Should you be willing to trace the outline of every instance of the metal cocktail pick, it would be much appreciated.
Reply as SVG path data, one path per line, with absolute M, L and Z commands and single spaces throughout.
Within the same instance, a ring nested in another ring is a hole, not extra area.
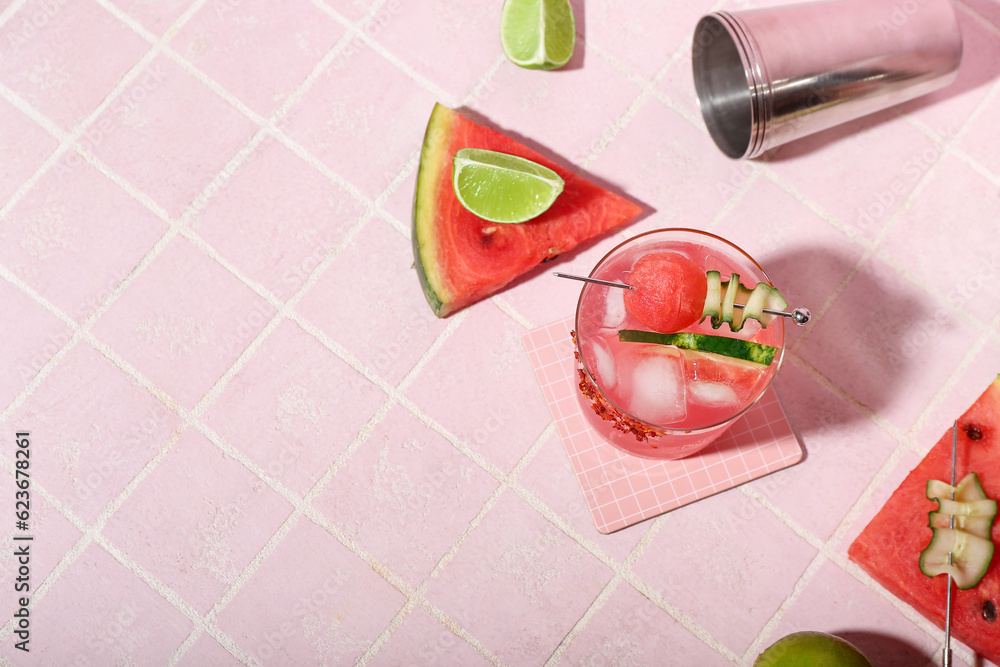
M 950 570 L 947 574 L 947 603 L 946 612 L 945 643 L 943 651 L 943 667 L 951 667 L 952 663 L 952 650 L 950 646 L 951 634 L 952 604 L 952 576 Z M 957 435 L 957 420 L 953 424 L 952 436 L 951 481 L 952 491 L 950 495 L 953 501 L 955 497 L 954 489 L 956 482 Z M 953 566 L 953 552 L 949 551 L 948 556 L 948 564 Z M 949 520 L 949 527 L 954 529 L 954 515 L 950 515 Z
M 791 318 L 796 325 L 803 326 L 811 320 L 811 313 L 808 308 L 799 307 L 790 312 L 780 311 L 764 308 L 763 312 L 774 315 Z M 570 279 L 626 289 L 634 289 L 633 286 L 623 283 L 608 281 L 592 278 L 554 272 L 553 275 L 558 277 Z M 733 304 L 734 308 L 744 308 L 744 304 Z

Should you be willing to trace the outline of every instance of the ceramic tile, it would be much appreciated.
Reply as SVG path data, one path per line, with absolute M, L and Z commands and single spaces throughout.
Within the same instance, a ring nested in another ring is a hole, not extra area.
M 0 650 L 1 655 L 19 665 L 41 665 L 87 663 L 100 660 L 115 663 L 152 661 L 158 663 L 166 663 L 176 647 L 190 632 L 193 624 L 154 589 L 97 545 L 91 544 L 70 564 L 44 598 L 40 598 L 30 611 L 33 622 L 28 653 L 17 651 L 9 637 Z M 60 641 L 46 640 L 57 635 Z
M 313 83 L 283 121 L 282 127 L 291 137 L 336 173 L 348 180 L 373 200 L 390 184 L 414 152 L 419 150 L 426 125 L 436 99 L 372 48 L 365 46 L 345 51 L 342 58 L 335 59 Z M 347 99 L 343 92 L 349 90 L 358 92 Z
M 499 36 L 499 7 L 486 11 L 472 4 L 450 0 L 429 3 L 385 2 L 374 17 L 365 24 L 365 33 L 380 43 L 391 53 L 407 62 L 418 73 L 451 95 L 453 100 L 460 100 L 472 89 L 480 78 L 502 54 Z
M 14 475 L 14 443 L 19 433 L 28 432 L 28 462 L 33 465 L 41 461 L 40 447 L 44 447 L 46 432 L 30 429 L 23 431 L 17 430 L 28 428 L 21 419 L 7 425 L 11 456 L 3 459 L 5 469 L 0 475 L 0 481 L 9 492 L 12 513 L 7 546 L 0 554 L 0 574 L 8 584 L 8 589 L 0 603 L 0 613 L 11 619 L 20 607 L 20 598 L 27 597 L 34 603 L 39 599 L 39 590 L 47 581 L 49 586 L 62 575 L 60 561 L 81 539 L 83 533 L 61 514 L 60 510 L 39 493 L 33 493 L 32 478 L 36 466 L 27 468 L 28 477 Z M 14 521 L 13 511 L 23 511 L 24 506 L 15 504 L 25 498 L 14 495 L 20 490 L 16 483 L 29 479 L 27 504 L 29 513 L 26 530 L 18 530 Z M 20 562 L 25 549 L 28 553 L 28 563 Z M 34 609 L 29 603 L 29 624 Z M 7 649 L 13 642 L 5 640 L 3 649 Z M 21 565 L 28 565 L 27 574 L 21 571 Z
M 264 471 L 301 496 L 310 491 L 337 457 L 344 451 L 385 398 L 384 394 L 295 324 L 285 320 L 264 342 L 247 364 L 230 381 L 206 413 L 205 422 Z M 352 396 L 351 411 L 344 410 L 344 396 Z
M 591 665 L 657 664 L 666 658 L 664 648 L 669 647 L 669 664 L 710 665 L 726 664 L 725 659 L 675 621 L 643 595 L 627 584 L 621 583 L 575 639 L 562 658 L 566 664 Z
M 0 332 L 0 423 L 34 433 L 32 525 L 37 529 L 32 616 L 38 623 L 28 661 L 7 637 L 0 651 L 4 664 L 543 664 L 734 664 L 751 667 L 753 648 L 797 626 L 850 631 L 888 665 L 904 655 L 929 663 L 941 638 L 910 622 L 883 590 L 845 561 L 847 547 L 911 467 L 998 370 L 1000 346 L 992 235 L 1000 160 L 995 128 L 1000 13 L 994 0 L 957 2 L 966 47 L 962 70 L 949 88 L 744 162 L 723 157 L 705 131 L 693 89 L 690 42 L 696 20 L 711 9 L 744 10 L 799 0 L 573 1 L 580 41 L 568 67 L 551 72 L 522 70 L 503 58 L 497 35 L 500 3 L 485 12 L 454 0 L 293 0 L 280 6 L 256 0 L 0 0 Z M 561 434 L 583 428 L 582 413 L 556 420 L 547 408 L 555 362 L 523 346 L 524 337 L 571 318 L 580 286 L 548 275 L 554 270 L 583 274 L 619 239 L 667 225 L 710 229 L 731 238 L 761 261 L 792 305 L 809 306 L 819 317 L 788 335 L 791 352 L 757 422 L 742 421 L 732 438 L 770 438 L 783 401 L 793 448 L 738 448 L 740 465 L 757 472 L 804 461 L 741 487 L 732 448 L 674 463 L 662 486 L 633 463 L 594 449 L 567 457 Z M 451 106 L 522 141 L 644 207 L 640 219 L 524 276 L 498 295 L 443 321 L 432 315 L 415 274 L 409 229 L 419 150 L 434 101 Z M 608 536 L 597 533 L 587 503 L 632 513 L 668 489 L 680 500 L 714 494 Z M 582 495 L 572 465 L 603 471 L 618 462 L 627 473 Z M 46 164 L 63 135 L 92 114 L 73 150 Z M 16 558 L 0 553 L 0 577 L 10 582 Z M 12 450 L 0 448 L 1 476 L 10 475 Z M 98 542 L 79 542 L 95 520 Z M 209 613 L 201 630 L 187 617 Z M 955 664 L 974 664 L 962 646 Z
M 871 258 L 860 270 L 823 318 L 809 325 L 816 327 L 800 350 L 802 358 L 847 392 L 849 396 L 867 408 L 880 414 L 899 430 L 907 431 L 941 387 L 977 335 L 973 329 L 928 295 L 900 277 L 877 258 Z M 904 392 L 907 399 L 899 400 Z M 828 322 L 836 326 L 822 326 Z
M 725 157 L 710 144 L 708 137 L 692 131 L 690 123 L 655 99 L 650 99 L 642 106 L 615 140 L 594 163 L 592 170 L 597 176 L 625 188 L 626 194 L 641 203 L 652 214 L 627 229 L 630 235 L 651 229 L 673 227 L 707 228 L 722 211 L 734 194 L 733 183 L 742 180 L 742 164 Z M 644 159 L 636 159 L 636 151 L 642 151 Z
M 1000 26 L 1000 6 L 993 0 L 967 0 L 962 4 L 973 9 L 977 15 L 984 18 L 986 22 L 996 26 Z
M 508 472 L 536 440 L 550 420 L 537 385 L 531 386 L 521 380 L 534 377 L 521 343 L 524 330 L 491 303 L 483 302 L 476 307 L 428 362 L 425 370 L 406 391 L 407 397 L 489 463 Z M 518 396 L 514 403 L 498 400 L 503 396 Z M 454 410 L 455 405 L 463 406 L 460 412 Z
M 157 36 L 165 35 L 169 36 L 167 29 L 180 18 L 192 4 L 192 0 L 159 0 L 152 2 L 145 0 L 111 0 L 111 3 L 131 19 L 136 21 L 142 26 Z M 240 0 L 220 0 L 214 4 L 217 11 L 224 14 L 228 10 L 238 5 Z
M 768 165 L 777 175 L 840 222 L 865 238 L 874 239 L 901 208 L 909 195 L 941 157 L 943 148 L 897 115 L 897 110 L 887 110 L 790 143 L 780 148 Z M 875 142 L 887 148 L 876 155 L 871 154 L 870 147 Z
M 29 296 L 6 281 L 0 281 L 0 300 L 6 307 L 0 311 L 0 330 L 4 330 L 6 371 L 0 379 L 0 405 L 7 406 L 43 368 L 47 362 L 70 341 L 72 334 L 68 327 Z
M 567 455 L 566 450 L 557 435 L 553 434 L 545 439 L 537 453 L 519 476 L 519 482 L 585 538 L 591 540 L 602 552 L 618 561 L 624 561 L 643 537 L 649 525 L 638 525 L 631 529 L 604 535 L 597 531 L 594 521 Z
M 792 362 L 783 367 L 775 381 L 776 390 L 806 452 L 806 457 L 802 464 L 750 483 L 750 487 L 814 536 L 824 541 L 829 539 L 866 488 L 869 482 L 895 449 L 897 442 L 866 417 L 824 387 Z M 826 484 L 819 479 L 838 479 L 837 485 Z
M 815 574 L 788 609 L 777 626 L 764 642 L 765 647 L 784 636 L 798 631 L 816 631 L 829 633 L 846 640 L 858 648 L 874 664 L 890 667 L 907 667 L 918 664 L 933 664 L 938 658 L 938 642 L 934 641 L 885 600 L 832 563 L 826 562 Z
M 337 12 L 345 21 L 358 22 L 365 26 L 366 22 L 359 20 L 368 17 L 373 6 L 377 4 L 376 0 L 330 0 L 326 4 Z M 390 1 L 390 4 L 397 6 L 394 2 Z
M 641 87 L 598 58 L 589 58 L 586 67 L 559 70 L 549 76 L 539 76 L 539 71 L 524 69 L 505 61 L 486 87 L 471 104 L 472 109 L 489 125 L 515 138 L 553 160 L 573 168 L 578 167 L 607 140 L 614 137 L 618 121 L 641 92 Z M 573 118 L 573 124 L 566 123 L 566 118 Z
M 471 666 L 492 664 L 488 659 L 422 609 L 418 608 L 412 611 L 390 638 L 386 645 L 382 647 L 369 664 L 380 667 L 408 664 L 458 664 Z
M 651 78 L 679 51 L 687 51 L 698 19 L 712 8 L 713 3 L 703 0 L 696 2 L 625 2 L 621 0 L 600 0 L 596 2 L 581 2 L 576 5 L 577 20 L 585 34 L 586 44 L 593 44 L 610 53 L 632 71 L 647 78 Z M 660 11 L 668 12 L 671 17 L 669 21 L 650 20 Z
M 413 258 L 410 243 L 381 220 L 373 220 L 366 225 L 326 270 L 295 309 L 357 357 L 371 370 L 392 384 L 399 382 L 446 325 L 433 314 L 424 297 L 416 273 L 412 268 Z M 362 285 L 364 289 L 344 289 L 349 285 Z
M 738 655 L 742 655 L 791 590 L 817 552 L 797 537 L 770 512 L 741 493 L 718 494 L 673 513 L 633 567 L 633 571 L 711 636 Z M 705 549 L 691 535 L 712 535 L 713 548 Z
M 244 664 L 210 636 L 202 634 L 192 647 L 178 660 L 177 664 L 186 667 L 198 667 L 202 665 L 210 665 L 222 667 L 234 666 Z
M 986 101 L 977 117 L 969 123 L 969 129 L 963 136 L 958 145 L 966 153 L 986 169 L 996 178 L 1000 178 L 1000 141 L 991 133 L 987 132 L 990 123 L 990 119 L 995 118 L 1000 108 L 1000 96 L 994 94 L 990 99 Z
M 172 40 L 171 45 L 196 66 L 261 115 L 269 116 L 308 75 L 314 66 L 343 34 L 343 28 L 314 5 L 304 0 L 294 0 L 277 5 L 260 0 L 241 0 L 226 8 L 226 3 L 205 3 Z
M 58 141 L 5 100 L 0 100 L 0 153 L 6 157 L 0 168 L 0 206 L 5 205 L 8 199 L 42 164 L 45 158 L 55 150 L 58 145 Z
M 0 261 L 22 280 L 77 322 L 82 322 L 107 299 L 166 231 L 166 225 L 119 187 L 85 162 L 70 169 L 63 163 L 46 173 L 32 190 L 12 208 L 0 232 Z
M 36 438 L 45 443 L 47 453 L 32 464 L 33 475 L 68 511 L 90 524 L 149 461 L 168 444 L 171 434 L 180 422 L 180 418 L 91 347 L 77 343 L 12 416 L 11 423 L 18 428 L 29 428 Z
M 464 542 L 459 551 L 438 576 L 430 581 L 426 593 L 427 599 L 473 634 L 504 663 L 518 665 L 537 664 L 547 658 L 611 577 L 611 571 L 512 494 L 506 492 Z M 497 624 L 496 618 L 508 619 L 507 623 Z
M 287 299 L 300 290 L 316 267 L 339 247 L 348 231 L 361 220 L 365 210 L 361 203 L 275 140 L 265 140 L 229 179 L 223 189 L 212 197 L 192 222 L 192 228 L 225 258 L 236 265 L 247 278 L 260 283 L 280 299 Z
M 229 605 L 219 614 L 218 625 L 253 659 L 266 665 L 304 661 L 312 663 L 341 664 L 355 661 L 379 635 L 405 601 L 404 597 L 374 572 L 372 568 L 320 527 L 302 518 L 265 559 Z
M 148 196 L 171 216 L 178 217 L 249 140 L 256 129 L 250 121 L 190 74 L 162 55 L 153 59 L 131 83 L 93 122 L 81 142 L 129 184 Z
M 314 506 L 350 537 L 416 589 L 459 537 L 497 486 L 496 482 L 442 437 L 417 421 L 413 416 L 398 406 L 390 410 L 359 449 L 337 473 L 326 489 L 314 502 Z
M 934 174 L 932 183 L 922 190 L 896 224 L 903 233 L 895 234 L 881 245 L 883 252 L 946 300 L 948 307 L 932 307 L 926 315 L 928 322 L 921 327 L 931 336 L 936 332 L 936 326 L 947 325 L 948 316 L 944 313 L 950 307 L 963 309 L 987 323 L 1000 311 L 1000 288 L 993 279 L 1000 274 L 1000 249 L 989 230 L 968 229 L 961 234 L 948 233 L 954 228 L 954 220 L 977 220 L 992 215 L 997 197 L 998 188 L 955 157 L 946 157 Z M 920 239 L 935 238 L 933 245 Z
M 274 309 L 229 273 L 185 240 L 174 239 L 97 323 L 92 330 L 99 339 L 108 343 L 141 373 L 166 391 L 186 407 L 192 407 L 212 387 L 274 314 Z
M 239 463 L 225 455 L 198 433 L 190 429 L 183 433 L 167 455 L 139 485 L 109 520 L 103 532 L 111 542 L 201 613 L 207 612 L 229 586 L 235 584 L 245 568 L 290 514 L 291 506 Z M 186 540 L 172 540 L 169 535 L 182 530 Z
M 997 371 L 1000 367 L 1000 345 L 990 339 L 973 357 L 970 364 L 958 377 L 942 398 L 941 402 L 927 413 L 923 427 L 916 433 L 916 442 L 921 451 L 927 452 L 940 438 L 942 434 L 950 430 L 955 420 L 967 410 L 998 375 Z
M 151 46 L 94 3 L 33 0 L 25 4 L 0 30 L 0 80 L 23 98 L 33 107 L 65 130 L 73 128 L 95 109 L 129 69 L 133 67 Z M 110 42 L 116 46 L 112 49 L 101 49 Z M 95 51 L 102 54 L 100 58 L 90 57 Z
M 890 465 L 881 478 L 871 480 L 870 484 L 871 488 L 867 489 L 857 510 L 849 517 L 848 524 L 843 532 L 843 536 L 835 546 L 837 552 L 846 557 L 847 551 L 850 545 L 881 509 L 894 491 L 900 485 L 907 475 L 920 461 L 921 457 L 908 450 L 904 450 L 898 457 L 894 464 Z

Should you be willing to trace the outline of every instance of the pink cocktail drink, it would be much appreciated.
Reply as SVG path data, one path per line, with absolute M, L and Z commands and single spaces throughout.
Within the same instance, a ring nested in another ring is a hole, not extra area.
M 764 326 L 750 319 L 735 333 L 727 323 L 715 329 L 707 317 L 685 327 L 681 332 L 740 339 L 778 348 L 771 363 L 757 363 L 732 356 L 655 343 L 620 341 L 620 330 L 649 330 L 625 305 L 625 289 L 589 283 L 582 289 L 576 316 L 576 337 L 581 376 L 581 395 L 589 421 L 609 442 L 630 453 L 648 458 L 673 459 L 693 454 L 716 439 L 763 394 L 779 368 L 784 334 L 784 320 L 779 316 Z M 697 266 L 699 274 L 717 270 L 724 281 L 737 274 L 739 283 L 752 290 L 758 282 L 770 284 L 762 268 L 744 251 L 717 236 L 696 230 L 670 229 L 644 233 L 621 244 L 602 258 L 589 277 L 628 285 L 637 261 L 654 252 L 656 258 L 679 255 Z M 699 313 L 705 299 L 704 290 L 697 296 Z

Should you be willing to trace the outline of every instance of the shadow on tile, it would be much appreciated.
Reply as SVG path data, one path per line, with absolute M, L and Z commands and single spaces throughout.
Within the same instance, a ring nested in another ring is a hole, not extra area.
M 847 630 L 833 634 L 849 642 L 859 649 L 872 663 L 874 667 L 911 667 L 915 665 L 924 665 L 933 664 L 934 658 L 928 655 L 921 649 L 899 638 L 874 632 L 858 630 Z
M 791 346 L 799 356 L 871 410 L 878 413 L 889 407 L 919 371 L 920 357 L 906 348 L 900 333 L 931 316 L 926 297 L 897 278 L 878 263 L 867 262 L 822 316 L 817 319 L 818 311 L 857 263 L 856 256 L 846 254 L 846 249 L 818 247 L 793 247 L 760 259 L 772 281 L 781 288 L 790 308 L 804 306 L 812 308 L 814 320 L 801 329 L 792 325 L 786 326 L 786 345 Z M 798 338 L 806 333 L 810 336 L 800 347 L 796 345 Z

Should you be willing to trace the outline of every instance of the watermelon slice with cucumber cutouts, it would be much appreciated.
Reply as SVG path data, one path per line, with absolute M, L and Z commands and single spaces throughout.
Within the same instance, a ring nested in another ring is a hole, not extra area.
M 414 201 L 412 238 L 416 268 L 425 296 L 436 314 L 442 318 L 495 293 L 534 267 L 635 218 L 642 210 L 639 206 L 590 182 L 503 134 L 473 122 L 454 110 L 437 103 L 430 117 L 423 144 Z M 549 209 L 534 219 L 518 224 L 492 223 L 478 217 L 461 205 L 454 191 L 452 176 L 454 154 L 463 147 L 485 149 L 525 158 L 555 171 L 565 182 L 564 189 Z
M 952 436 L 950 428 L 917 467 L 913 469 L 874 518 L 848 549 L 849 557 L 887 589 L 943 629 L 946 615 L 947 576 L 929 576 L 921 571 L 921 555 L 942 531 L 931 527 L 940 508 L 938 502 L 928 499 L 928 482 L 951 479 Z M 960 480 L 975 471 L 983 494 L 990 499 L 1000 499 L 1000 376 L 958 420 L 956 479 Z M 1000 558 L 982 559 L 985 573 L 977 583 L 966 590 L 953 590 L 952 631 L 954 636 L 987 659 L 1000 665 Z M 1000 544 L 1000 521 L 994 521 L 988 532 L 990 541 L 995 545 Z

